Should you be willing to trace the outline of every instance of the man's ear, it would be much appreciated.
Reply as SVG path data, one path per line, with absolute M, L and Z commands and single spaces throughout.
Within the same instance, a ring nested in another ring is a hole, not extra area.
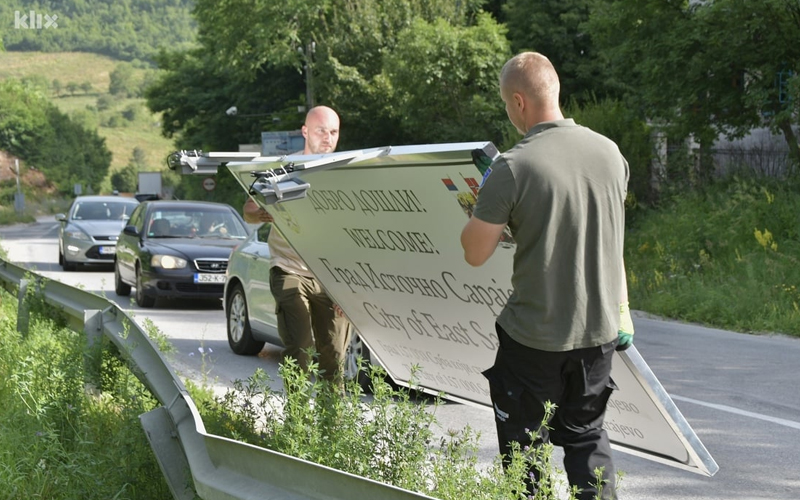
M 524 111 L 526 104 L 526 102 L 524 97 L 521 93 L 515 92 L 512 97 L 515 105 L 519 110 L 520 112 Z
M 308 129 L 306 125 L 302 125 L 301 130 L 302 136 L 306 139 L 308 139 Z

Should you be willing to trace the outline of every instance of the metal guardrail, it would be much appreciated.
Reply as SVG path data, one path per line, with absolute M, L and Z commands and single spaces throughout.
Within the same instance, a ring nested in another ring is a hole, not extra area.
M 98 295 L 52 280 L 0 259 L 0 281 L 5 288 L 19 291 L 21 326 L 28 328 L 24 298 L 27 289 L 34 286 L 48 304 L 62 311 L 72 327 L 87 334 L 90 346 L 104 334 L 116 345 L 131 369 L 163 406 L 139 416 L 145 432 L 175 499 L 232 500 L 360 500 L 403 500 L 432 498 L 423 495 L 245 443 L 207 433 L 199 413 L 188 391 L 147 335 L 125 311 L 112 301 Z

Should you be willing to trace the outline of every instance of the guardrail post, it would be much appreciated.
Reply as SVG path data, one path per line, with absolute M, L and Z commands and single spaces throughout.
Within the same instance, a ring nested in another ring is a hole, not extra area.
M 84 368 L 87 378 L 87 383 L 92 387 L 98 387 L 100 383 L 102 355 L 103 317 L 103 312 L 99 310 L 84 310 L 84 332 L 86 336 L 86 348 L 84 354 Z
M 177 431 L 168 411 L 163 405 L 149 412 L 139 415 L 140 421 L 164 477 L 175 500 L 193 500 L 199 497 L 194 489 L 190 465 L 179 440 Z
M 26 279 L 21 279 L 19 283 L 18 296 L 18 306 L 17 327 L 17 331 L 21 333 L 25 337 L 29 334 L 29 311 L 28 302 L 26 298 L 29 281 Z

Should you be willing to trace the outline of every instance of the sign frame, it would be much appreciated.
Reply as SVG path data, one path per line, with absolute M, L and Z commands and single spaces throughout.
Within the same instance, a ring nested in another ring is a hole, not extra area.
M 299 231 L 298 227 L 308 227 L 310 232 L 342 238 L 338 221 L 319 216 L 321 199 L 312 195 L 281 203 L 253 189 L 254 173 L 270 168 L 309 184 L 309 191 L 324 192 L 337 190 L 346 196 L 347 189 L 364 191 L 383 185 L 420 185 L 441 180 L 446 188 L 440 195 L 429 190 L 419 193 L 419 199 L 436 204 L 448 199 L 448 190 L 459 192 L 455 180 L 477 193 L 473 178 L 464 175 L 482 176 L 474 162 L 475 151 L 493 157 L 497 152 L 491 141 L 382 148 L 325 155 L 262 157 L 248 161 L 227 163 L 227 167 L 243 188 L 262 207 L 273 213 L 276 225 L 286 239 L 304 259 L 333 300 L 340 306 L 359 332 L 362 339 L 396 382 L 408 386 L 411 382 L 408 373 L 398 369 L 397 352 L 408 353 L 417 349 L 399 345 L 393 346 L 386 333 L 374 325 L 382 321 L 384 331 L 393 327 L 394 339 L 404 336 L 387 311 L 384 319 L 370 322 L 368 316 L 375 320 L 374 315 L 359 310 L 356 297 L 363 297 L 368 292 L 355 290 L 349 283 L 350 293 L 321 255 L 319 240 Z M 634 346 L 625 351 L 615 353 L 612 375 L 619 388 L 609 403 L 605 426 L 614 449 L 702 475 L 713 476 L 719 467 Z M 486 389 L 486 396 L 454 391 L 439 379 L 413 380 L 413 385 L 428 393 L 443 393 L 448 400 L 488 407 L 488 382 L 480 378 Z M 506 251 L 486 271 L 492 276 L 510 275 L 510 252 Z M 490 337 L 485 334 L 481 343 L 466 335 L 476 347 L 484 346 L 484 369 L 493 362 Z M 364 229 L 366 235 L 354 252 L 367 252 L 376 243 L 374 230 Z M 419 342 L 423 350 L 437 340 L 435 335 L 412 337 L 406 329 L 407 340 Z M 376 221 L 400 221 L 399 215 L 387 211 L 373 214 Z M 370 289 L 369 294 L 377 310 L 391 301 Z M 442 217 L 459 217 L 450 222 L 462 226 L 466 221 L 458 210 L 453 210 L 451 197 L 449 212 Z M 419 237 L 419 251 L 435 249 L 437 244 Z M 462 257 L 442 249 L 446 262 L 464 261 Z M 476 366 L 468 370 L 472 386 L 479 384 Z M 480 324 L 488 329 L 490 318 L 484 310 Z M 392 304 L 412 299 L 392 294 Z M 307 166 L 287 173 L 286 168 L 290 164 Z M 470 207 L 459 199 L 462 210 L 471 216 Z M 335 246 L 326 238 L 326 248 Z M 368 217 L 355 212 L 352 217 Z M 358 239 L 348 232 L 348 236 L 358 243 Z M 433 353 L 441 358 L 442 349 Z M 401 260 L 412 257 L 393 256 Z M 450 332 L 451 341 L 457 333 Z M 492 308 L 494 316 L 500 310 Z M 427 359 L 434 357 L 429 350 Z

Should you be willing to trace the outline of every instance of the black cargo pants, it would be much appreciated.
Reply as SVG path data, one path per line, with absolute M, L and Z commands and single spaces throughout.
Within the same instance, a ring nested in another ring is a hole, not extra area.
M 570 485 L 580 488 L 579 500 L 594 500 L 598 490 L 594 469 L 603 467 L 602 499 L 615 499 L 615 473 L 608 436 L 602 428 L 607 402 L 615 386 L 610 376 L 613 356 L 617 341 L 595 347 L 562 352 L 542 351 L 525 346 L 513 340 L 500 326 L 496 324 L 499 346 L 494 366 L 483 373 L 489 381 L 501 455 L 508 456 L 511 452 L 510 442 L 518 442 L 521 448 L 549 442 L 564 449 L 564 466 Z M 558 406 L 548 423 L 550 430 L 542 427 L 547 400 Z M 529 494 L 534 494 L 540 473 L 535 468 L 531 471 L 534 481 L 528 484 Z M 532 443 L 528 431 L 540 431 L 538 442 Z

